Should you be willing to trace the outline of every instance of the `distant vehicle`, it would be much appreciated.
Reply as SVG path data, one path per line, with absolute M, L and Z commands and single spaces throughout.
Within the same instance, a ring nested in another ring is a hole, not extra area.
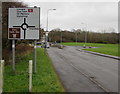
M 37 42 L 37 45 L 41 45 L 42 43 L 41 42 Z
M 47 42 L 46 48 L 50 48 L 49 42 Z
M 41 48 L 50 48 L 49 42 L 45 43 L 44 41 L 41 46 Z
M 42 42 L 41 44 L 41 48 L 45 48 L 45 42 Z

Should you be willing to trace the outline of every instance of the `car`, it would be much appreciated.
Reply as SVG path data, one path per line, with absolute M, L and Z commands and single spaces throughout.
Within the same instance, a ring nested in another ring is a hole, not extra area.
M 50 48 L 49 42 L 47 42 L 46 48 Z
M 41 42 L 37 42 L 37 45 L 41 45 Z
M 50 48 L 49 42 L 45 43 L 44 41 L 41 46 L 41 48 Z

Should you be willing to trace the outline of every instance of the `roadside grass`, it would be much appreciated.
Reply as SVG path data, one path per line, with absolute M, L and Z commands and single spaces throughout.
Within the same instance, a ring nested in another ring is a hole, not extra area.
M 37 73 L 35 74 L 33 74 L 33 92 L 63 92 L 65 91 L 58 79 L 58 77 L 54 71 L 53 64 L 52 66 L 51 61 L 47 53 L 42 48 L 38 48 L 40 49 L 37 49 L 37 56 L 38 54 L 37 59 Z
M 50 59 L 47 54 L 47 53 L 43 51 L 45 50 L 41 48 L 37 48 L 37 73 L 33 74 L 33 85 L 32 92 L 63 92 L 65 91 L 63 87 L 60 82 L 59 83 L 58 77 L 54 70 L 53 65 L 51 63 Z M 28 75 L 28 64 L 29 60 L 33 60 L 33 52 L 32 52 L 29 54 L 22 60 L 18 63 L 18 60 L 15 66 L 15 73 L 12 73 L 11 66 L 12 65 L 9 65 L 5 66 L 4 77 L 4 86 L 3 91 L 6 92 L 28 92 L 28 80 L 29 82 Z
M 94 43 L 86 43 L 86 47 L 87 46 L 91 47 L 89 46 L 93 47 L 97 47 L 99 48 L 94 48 L 84 49 L 84 50 L 96 52 L 100 53 L 105 54 L 116 56 L 120 56 L 120 54 L 117 53 L 119 53 L 118 50 L 118 44 L 108 44 Z M 84 46 L 84 43 L 76 43 L 70 42 L 72 43 L 62 43 L 63 45 L 74 46 Z

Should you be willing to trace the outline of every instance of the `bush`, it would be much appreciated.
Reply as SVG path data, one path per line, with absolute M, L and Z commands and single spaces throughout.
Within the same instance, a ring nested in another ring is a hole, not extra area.
M 32 51 L 33 51 L 33 47 L 30 46 L 26 44 L 22 43 L 20 45 L 19 43 L 16 47 L 16 61 L 20 61 L 27 55 Z

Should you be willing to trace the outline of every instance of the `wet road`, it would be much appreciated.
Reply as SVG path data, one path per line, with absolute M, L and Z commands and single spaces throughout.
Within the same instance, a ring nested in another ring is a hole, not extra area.
M 81 49 L 81 47 L 68 46 L 63 49 L 59 49 L 54 47 L 52 47 L 48 49 L 47 50 L 50 57 L 57 73 L 58 73 L 60 79 L 65 88 L 68 92 L 117 92 L 118 90 L 118 60 L 101 56 L 94 55 L 92 54 L 79 51 L 76 49 Z

